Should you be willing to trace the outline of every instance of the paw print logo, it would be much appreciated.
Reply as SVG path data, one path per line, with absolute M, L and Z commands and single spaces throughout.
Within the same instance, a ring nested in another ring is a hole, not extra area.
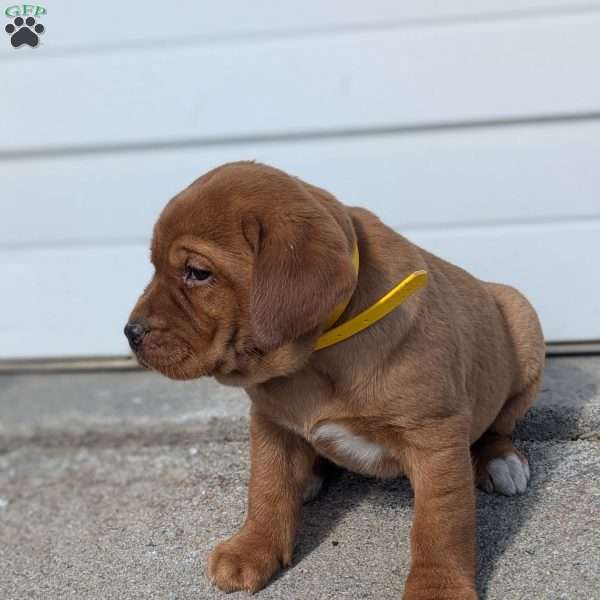
M 39 38 L 38 34 L 42 34 L 45 29 L 43 25 L 38 22 L 38 25 L 33 17 L 29 17 L 25 20 L 20 17 L 16 17 L 12 24 L 7 24 L 5 28 L 6 33 L 12 36 L 10 39 L 12 46 L 16 48 L 25 44 L 35 48 L 39 42 Z

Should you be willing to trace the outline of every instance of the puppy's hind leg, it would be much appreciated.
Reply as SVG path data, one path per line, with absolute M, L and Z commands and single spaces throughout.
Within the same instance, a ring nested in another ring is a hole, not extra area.
M 529 481 L 530 473 L 528 461 L 513 445 L 511 435 L 519 418 L 523 417 L 536 398 L 540 384 L 544 365 L 545 349 L 543 334 L 536 312 L 523 295 L 513 288 L 500 284 L 486 283 L 487 288 L 491 291 L 504 318 L 514 351 L 515 365 L 513 392 L 506 401 L 496 418 L 487 431 L 470 449 L 474 463 L 476 484 L 485 491 L 512 495 L 524 492 Z
M 527 458 L 514 447 L 511 437 L 517 419 L 523 415 L 534 401 L 539 387 L 539 377 L 522 392 L 509 399 L 490 428 L 471 448 L 471 453 L 474 465 L 476 485 L 488 493 L 497 492 L 509 496 L 525 492 L 530 478 L 530 470 Z
M 487 289 L 491 292 L 502 315 L 511 344 L 514 361 L 514 369 L 511 393 L 489 430 L 509 436 L 513 431 L 516 421 L 525 414 L 536 398 L 541 380 L 545 358 L 545 346 L 543 334 L 537 314 L 529 302 L 518 290 L 504 284 L 486 283 Z

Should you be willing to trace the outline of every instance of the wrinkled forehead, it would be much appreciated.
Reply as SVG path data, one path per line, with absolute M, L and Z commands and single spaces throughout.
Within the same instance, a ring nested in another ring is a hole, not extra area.
M 157 266 L 167 260 L 171 248 L 178 240 L 194 238 L 206 242 L 212 246 L 233 250 L 240 243 L 241 223 L 240 203 L 235 195 L 220 194 L 218 190 L 195 189 L 193 185 L 179 194 L 168 203 L 159 218 L 154 228 L 151 249 L 151 261 Z

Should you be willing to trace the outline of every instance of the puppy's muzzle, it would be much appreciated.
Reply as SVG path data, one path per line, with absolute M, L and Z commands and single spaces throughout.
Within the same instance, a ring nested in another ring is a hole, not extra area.
M 148 326 L 142 321 L 129 321 L 124 328 L 124 332 L 129 342 L 131 349 L 135 352 L 140 350 L 143 340 L 148 330 Z

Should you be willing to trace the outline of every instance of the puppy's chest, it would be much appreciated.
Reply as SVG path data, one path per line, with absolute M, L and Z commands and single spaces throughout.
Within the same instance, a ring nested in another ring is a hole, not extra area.
M 305 439 L 315 449 L 317 453 L 338 465 L 355 472 L 382 477 L 395 477 L 402 474 L 402 468 L 400 463 L 392 454 L 389 448 L 379 439 L 368 433 L 369 428 L 365 419 L 364 428 L 360 417 L 332 418 L 321 418 L 317 417 L 312 419 L 278 419 L 279 424 Z

